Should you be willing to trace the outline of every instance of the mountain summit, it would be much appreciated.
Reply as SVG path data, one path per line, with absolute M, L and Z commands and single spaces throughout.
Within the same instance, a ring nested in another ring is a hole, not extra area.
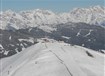
M 61 13 L 55 13 L 51 11 L 47 10 L 35 9 L 37 10 L 22 11 L 17 13 L 11 10 L 3 11 L 5 12 L 0 13 L 0 20 L 2 23 L 1 27 L 0 28 L 1 29 L 11 29 L 11 27 L 14 29 L 18 29 L 31 27 L 35 27 L 40 25 L 43 26 L 41 25 L 56 24 L 54 25 L 58 24 L 70 22 L 77 22 L 75 23 L 81 22 L 90 24 L 99 25 L 105 26 L 105 7 L 97 6 L 93 6 L 95 7 L 83 8 L 76 8 L 69 12 Z

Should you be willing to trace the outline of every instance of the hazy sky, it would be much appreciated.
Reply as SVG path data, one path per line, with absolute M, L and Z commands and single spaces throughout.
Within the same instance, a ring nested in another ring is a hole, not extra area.
M 49 9 L 47 10 L 51 9 L 50 10 L 58 12 L 69 11 L 74 8 L 79 7 L 86 7 L 93 6 L 97 5 L 104 6 L 105 3 L 104 2 L 105 0 L 1 0 L 0 5 L 2 2 L 2 9 L 4 10 L 11 9 L 15 11 L 25 10 L 38 9 Z

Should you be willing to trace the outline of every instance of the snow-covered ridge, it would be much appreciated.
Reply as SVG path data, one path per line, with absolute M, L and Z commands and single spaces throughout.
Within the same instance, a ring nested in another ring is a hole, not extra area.
M 0 66 L 2 66 L 0 70 L 0 74 L 3 76 L 36 76 L 104 76 L 104 62 L 105 58 L 103 54 L 93 51 L 89 49 L 84 48 L 79 46 L 72 46 L 69 44 L 64 43 L 62 42 L 51 41 L 47 42 L 39 42 L 39 43 L 32 46 L 17 54 L 11 57 L 10 57 L 0 60 L 1 61 L 1 65 Z
M 76 8 L 69 12 L 61 13 L 55 13 L 51 11 L 47 10 L 42 10 L 38 9 L 34 10 L 24 11 L 18 12 L 18 13 L 11 10 L 3 11 L 5 12 L 0 13 L 0 20 L 1 24 L 0 29 L 19 29 L 23 28 L 34 27 L 42 25 L 44 26 L 44 25 L 46 26 L 47 24 L 47 26 L 52 24 L 54 25 L 62 23 L 73 22 L 77 22 L 75 23 L 80 22 L 88 23 L 90 24 L 101 25 L 105 26 L 105 7 L 97 6 L 93 6 L 95 7 L 83 8 Z

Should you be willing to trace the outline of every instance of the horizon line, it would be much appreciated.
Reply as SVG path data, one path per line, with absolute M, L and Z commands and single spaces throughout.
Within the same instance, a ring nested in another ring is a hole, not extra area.
M 1 10 L 0 8 L 0 12 L 10 11 L 17 12 L 27 11 L 40 10 L 44 10 L 48 11 L 46 10 L 53 12 L 60 13 L 57 11 L 55 11 L 51 9 L 39 8 L 34 8 L 36 9 L 32 8 L 34 9 L 25 9 L 17 10 L 11 9 L 7 9 Z M 69 12 L 75 9 L 79 9 L 78 8 L 82 9 L 86 9 L 94 7 L 99 7 L 97 6 L 104 8 L 105 8 L 105 6 L 101 5 L 92 5 L 94 6 L 81 7 L 75 7 L 69 10 L 65 11 L 60 11 L 61 13 L 64 12 Z

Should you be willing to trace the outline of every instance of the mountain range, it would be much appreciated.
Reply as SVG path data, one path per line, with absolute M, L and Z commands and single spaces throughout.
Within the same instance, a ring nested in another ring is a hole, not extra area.
M 95 7 L 85 8 L 76 8 L 69 12 L 65 13 L 53 13 L 52 11 L 46 10 L 41 10 L 39 9 L 26 11 L 22 11 L 17 13 L 10 10 L 2 12 L 1 11 L 0 18 L 0 22 L 2 23 L 0 29 L 0 58 L 2 58 L 10 56 L 22 51 L 23 50 L 26 48 L 35 44 L 38 43 L 37 39 L 44 38 L 54 39 L 58 41 L 63 41 L 70 44 L 74 45 L 78 45 L 84 47 L 103 53 L 105 53 L 105 7 L 97 6 L 93 6 Z
M 54 25 L 63 23 L 72 22 L 79 23 L 77 22 L 82 22 L 84 23 L 98 25 L 105 26 L 105 7 L 99 6 L 93 6 L 95 7 L 83 8 L 76 8 L 69 12 L 59 13 L 55 13 L 49 10 L 43 10 L 39 9 L 31 10 L 16 12 L 12 11 L 13 10 L 2 11 L 0 14 L 0 20 L 2 23 L 1 27 L 0 28 L 1 29 L 10 29 L 8 30 L 15 29 L 21 29 L 31 27 L 35 27 L 39 26 L 39 27 L 43 25 Z
M 105 76 L 105 70 L 104 72 L 105 62 L 105 7 L 97 6 L 93 6 L 95 7 L 83 8 L 76 8 L 69 12 L 61 13 L 55 13 L 51 11 L 38 9 L 34 10 L 23 11 L 19 12 L 15 12 L 11 10 L 4 11 L 0 13 L 0 23 L 1 21 L 0 30 L 0 75 L 3 76 Z

